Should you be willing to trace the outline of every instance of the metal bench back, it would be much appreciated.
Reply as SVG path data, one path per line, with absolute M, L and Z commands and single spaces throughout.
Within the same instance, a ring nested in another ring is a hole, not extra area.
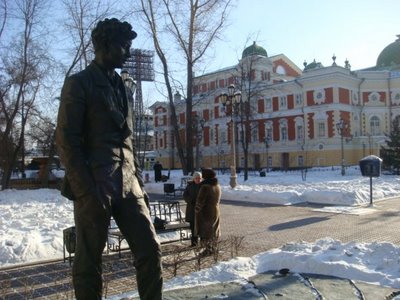
M 153 217 L 158 217 L 169 222 L 181 222 L 182 220 L 182 214 L 179 201 L 161 201 L 154 203 L 150 203 L 150 215 Z

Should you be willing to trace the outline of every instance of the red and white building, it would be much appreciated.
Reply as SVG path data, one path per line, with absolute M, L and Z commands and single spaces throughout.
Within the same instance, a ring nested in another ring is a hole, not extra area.
M 266 50 L 255 43 L 244 50 L 242 58 L 237 65 L 194 78 L 193 94 L 193 112 L 205 120 L 202 136 L 199 146 L 199 159 L 201 167 L 224 168 L 231 166 L 231 116 L 227 115 L 219 99 L 219 95 L 226 92 L 229 85 L 234 84 L 242 90 L 242 98 L 249 102 L 251 108 L 250 129 L 247 133 L 249 140 L 249 168 L 260 169 L 268 166 L 274 168 L 287 168 L 323 166 L 356 165 L 362 157 L 371 154 L 379 156 L 380 146 L 385 144 L 385 134 L 390 133 L 392 121 L 400 116 L 400 38 L 383 49 L 377 60 L 377 65 L 367 69 L 352 71 L 348 60 L 341 67 L 333 56 L 331 65 L 325 66 L 315 61 L 309 64 L 305 63 L 303 71 L 283 54 L 268 57 Z M 154 114 L 154 147 L 157 157 L 165 168 L 181 168 L 174 144 L 168 102 L 156 102 L 150 107 Z M 185 102 L 177 97 L 175 105 L 179 123 L 183 134 L 186 126 Z M 240 140 L 243 136 L 237 123 L 236 132 L 236 159 L 238 167 L 243 167 L 244 158 Z M 242 82 L 243 74 L 247 74 L 252 81 Z M 341 122 L 344 126 L 338 131 L 338 126 Z M 268 136 L 268 147 L 265 145 Z

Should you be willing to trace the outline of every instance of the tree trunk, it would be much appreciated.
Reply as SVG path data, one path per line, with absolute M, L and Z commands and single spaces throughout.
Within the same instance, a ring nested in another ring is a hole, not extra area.
M 55 153 L 56 155 L 55 142 L 55 130 L 52 136 L 52 140 L 51 145 L 49 151 L 49 155 L 47 161 L 46 167 L 45 168 L 45 172 L 41 179 L 41 186 L 45 188 L 49 187 L 49 181 L 50 169 L 52 162 L 53 164 Z
M 192 64 L 188 62 L 187 65 L 188 70 L 187 73 L 187 88 L 186 111 L 187 120 L 186 125 L 186 149 L 187 169 L 190 173 L 194 171 L 194 167 L 193 144 L 193 117 L 192 113 L 193 109 L 192 90 L 192 82 L 193 78 L 192 71 L 193 73 L 193 68 Z

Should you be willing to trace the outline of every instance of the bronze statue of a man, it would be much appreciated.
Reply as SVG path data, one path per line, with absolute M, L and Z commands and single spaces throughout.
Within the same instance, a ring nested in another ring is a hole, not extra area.
M 160 245 L 148 209 L 148 200 L 135 151 L 132 130 L 132 100 L 128 99 L 125 88 L 120 76 L 115 72 L 115 68 L 121 68 L 130 55 L 130 47 L 136 35 L 130 24 L 113 18 L 100 21 L 91 33 L 95 53 L 95 57 L 92 63 L 84 70 L 67 78 L 62 89 L 56 132 L 56 140 L 60 157 L 65 167 L 66 172 L 61 194 L 74 201 L 74 215 L 77 239 L 73 268 L 73 282 L 76 298 L 80 300 L 101 299 L 102 293 L 102 253 L 106 244 L 108 227 L 112 215 L 125 238 L 134 256 L 134 263 L 137 273 L 137 282 L 140 299 L 162 299 L 162 270 Z

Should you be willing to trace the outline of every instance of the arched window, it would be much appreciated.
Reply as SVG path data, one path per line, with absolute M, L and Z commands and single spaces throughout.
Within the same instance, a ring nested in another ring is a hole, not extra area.
M 271 110 L 272 108 L 272 98 L 266 98 L 265 101 L 265 106 L 267 111 Z
M 287 141 L 288 139 L 288 127 L 287 120 L 285 119 L 281 119 L 280 122 L 280 141 L 283 142 Z
M 287 97 L 285 96 L 280 96 L 279 99 L 279 108 L 282 109 L 287 109 Z
M 326 112 L 317 112 L 314 117 L 315 126 L 316 136 L 320 138 L 322 138 L 326 137 L 327 131 L 326 133 L 327 123 L 327 116 Z
M 379 135 L 381 134 L 380 127 L 380 121 L 378 117 L 376 116 L 372 116 L 370 120 L 370 124 L 371 134 L 375 136 L 375 135 Z
M 286 71 L 284 67 L 280 65 L 278 65 L 276 69 L 276 73 L 282 75 L 286 75 Z
M 265 123 L 265 137 L 269 139 L 269 142 L 272 142 L 273 140 L 273 136 L 272 123 L 273 122 L 269 121 Z
M 227 137 L 227 131 L 226 129 L 222 129 L 218 132 L 220 133 L 219 139 L 219 143 L 222 144 L 226 144 L 228 140 Z
M 259 134 L 258 129 L 257 127 L 254 127 L 251 133 L 252 134 L 251 137 L 251 142 L 255 143 L 258 142 L 258 138 Z
M 287 127 L 281 127 L 281 140 L 283 141 L 287 141 L 288 139 Z
M 295 128 L 296 140 L 299 141 L 303 141 L 304 137 L 304 131 L 303 118 L 299 117 L 298 116 L 295 120 Z

